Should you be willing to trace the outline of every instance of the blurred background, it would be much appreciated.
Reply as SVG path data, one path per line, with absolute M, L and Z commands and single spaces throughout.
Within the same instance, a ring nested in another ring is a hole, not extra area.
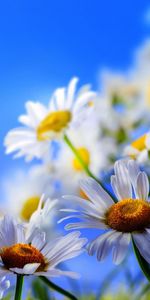
M 57 87 L 67 85 L 71 77 L 76 76 L 80 77 L 80 84 L 91 83 L 94 90 L 102 91 L 101 72 L 108 69 L 112 72 L 126 73 L 134 64 L 136 50 L 146 43 L 150 38 L 150 1 L 132 0 L 121 1 L 117 0 L 108 1 L 90 0 L 58 0 L 54 1 L 44 0 L 10 1 L 6 0 L 1 2 L 0 7 L 0 99 L 1 106 L 0 113 L 1 126 L 0 135 L 0 162 L 1 170 L 0 175 L 2 196 L 5 180 L 13 174 L 18 169 L 26 170 L 29 166 L 24 163 L 24 159 L 13 160 L 11 156 L 5 156 L 3 144 L 4 137 L 11 128 L 18 126 L 17 117 L 24 112 L 24 105 L 27 100 L 40 101 L 47 104 L 53 90 Z M 85 254 L 67 264 L 69 268 L 80 273 L 83 277 L 76 283 L 69 282 L 65 279 L 56 280 L 60 285 L 83 295 L 87 300 L 91 294 L 91 299 L 96 299 L 93 294 L 99 299 L 104 288 L 104 293 L 122 292 L 128 288 L 131 293 L 144 279 L 133 255 L 129 253 L 128 262 L 118 267 L 113 267 L 110 256 L 104 263 L 97 262 L 95 257 L 89 257 Z M 112 299 L 123 299 L 123 293 L 121 297 Z M 60 299 L 57 294 L 56 299 Z

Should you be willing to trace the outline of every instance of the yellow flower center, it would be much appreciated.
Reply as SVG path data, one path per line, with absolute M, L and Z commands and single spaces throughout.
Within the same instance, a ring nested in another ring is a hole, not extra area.
M 123 232 L 129 232 L 142 230 L 148 226 L 150 225 L 150 207 L 149 203 L 143 200 L 133 199 L 125 199 L 111 206 L 106 214 L 106 220 L 107 225 L 115 230 Z
M 146 134 L 144 134 L 144 135 L 137 139 L 131 143 L 131 146 L 140 151 L 144 150 L 145 148 Z
M 77 148 L 77 150 L 84 163 L 88 166 L 90 163 L 90 155 L 89 151 L 85 148 L 83 147 L 79 147 L 81 148 Z M 78 160 L 77 158 L 74 158 L 72 162 L 73 168 L 77 171 L 82 171 L 83 169 L 82 165 L 81 164 Z
M 34 196 L 29 198 L 24 202 L 24 203 L 20 213 L 21 218 L 26 221 L 29 221 L 30 218 L 33 213 L 37 210 L 40 199 L 40 197 L 38 196 Z
M 38 270 L 42 270 L 45 266 L 46 264 L 44 258 L 42 254 L 39 250 L 32 246 L 27 244 L 19 244 L 19 243 L 11 246 L 2 248 L 0 253 L 1 257 L 2 260 L 6 268 L 15 268 L 15 267 L 19 268 L 23 268 L 26 264 L 31 263 L 40 263 Z
M 72 116 L 70 111 L 66 110 L 62 111 L 57 111 L 49 113 L 46 117 L 42 120 L 37 129 L 37 138 L 39 141 L 43 141 L 48 140 L 51 138 L 51 133 L 53 132 L 57 133 L 61 132 L 64 128 L 66 128 L 68 124 L 71 120 Z

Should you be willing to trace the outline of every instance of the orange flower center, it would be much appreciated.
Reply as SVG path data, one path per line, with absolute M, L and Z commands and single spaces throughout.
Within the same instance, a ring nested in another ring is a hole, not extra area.
M 137 200 L 129 199 L 125 199 L 111 206 L 106 214 L 106 216 L 107 222 L 106 220 L 107 225 L 115 230 L 123 232 L 129 232 L 142 230 L 148 226 L 150 225 L 150 205 L 146 201 L 139 199 L 141 200 L 135 199 Z
M 42 270 L 46 264 L 44 258 L 42 254 L 39 250 L 32 246 L 27 244 L 16 244 L 9 247 L 5 247 L 1 249 L 1 253 L 0 253 L 2 261 L 7 268 L 15 268 L 15 267 L 19 268 L 23 268 L 26 264 L 31 263 L 40 263 L 38 270 Z

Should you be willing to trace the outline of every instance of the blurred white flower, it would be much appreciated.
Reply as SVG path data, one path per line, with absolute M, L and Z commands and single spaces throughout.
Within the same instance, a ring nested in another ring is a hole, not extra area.
M 45 194 L 45 197 L 49 197 L 52 198 L 55 194 L 54 182 L 56 174 L 54 174 L 53 169 L 53 165 L 36 165 L 32 167 L 29 171 L 25 171 L 19 170 L 15 172 L 5 179 L 3 180 L 2 184 L 2 188 L 4 200 L 1 204 L 2 211 L 10 214 L 16 217 L 18 217 L 25 221 L 28 221 L 33 212 L 37 209 L 42 194 Z
M 59 221 L 71 218 L 77 218 L 81 221 L 68 224 L 64 228 L 69 229 L 94 228 L 107 230 L 107 232 L 97 237 L 96 239 L 89 243 L 88 250 L 90 255 L 97 253 L 97 260 L 103 260 L 110 252 L 112 249 L 114 263 L 119 264 L 125 258 L 130 241 L 132 237 L 141 254 L 149 264 L 150 262 L 150 254 L 149 250 L 150 236 L 150 205 L 148 201 L 149 187 L 149 183 L 146 173 L 140 171 L 136 162 L 132 160 L 127 162 L 128 161 L 116 161 L 114 169 L 116 174 L 111 177 L 111 183 L 115 194 L 119 202 L 115 203 L 107 193 L 96 181 L 91 178 L 81 181 L 81 189 L 87 194 L 90 201 L 85 201 L 81 198 L 73 196 L 63 196 L 68 201 L 75 204 L 75 209 L 63 209 L 63 211 L 70 212 L 68 211 L 75 213 Z M 78 205 L 80 209 L 76 209 Z
M 149 163 L 150 144 L 150 132 L 149 132 L 145 134 L 144 134 L 135 140 L 129 145 L 126 146 L 124 150 L 124 155 L 127 156 L 131 157 L 131 158 L 135 159 L 140 163 Z
M 95 96 L 95 92 L 91 91 L 88 85 L 82 87 L 77 94 L 76 90 L 76 86 L 79 78 L 73 78 L 70 82 L 67 88 L 58 88 L 54 93 L 47 108 L 42 104 L 38 102 L 35 103 L 30 101 L 26 103 L 27 114 L 19 117 L 19 121 L 25 126 L 23 127 L 14 129 L 9 132 L 5 138 L 4 143 L 6 147 L 6 153 L 8 154 L 16 151 L 15 157 L 25 156 L 27 160 L 32 160 L 34 157 L 39 158 L 45 158 L 49 157 L 49 143 L 52 139 L 56 139 L 62 137 L 66 130 L 71 127 L 78 126 L 87 116 L 91 110 L 92 106 Z

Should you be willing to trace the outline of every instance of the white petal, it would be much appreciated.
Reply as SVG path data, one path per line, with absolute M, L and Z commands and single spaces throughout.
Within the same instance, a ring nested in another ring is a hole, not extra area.
M 66 104 L 66 108 L 72 108 L 73 103 L 75 95 L 76 87 L 77 84 L 79 79 L 76 77 L 75 77 L 72 79 L 71 80 L 68 86 L 67 95 Z
M 128 165 L 129 174 L 131 182 L 133 186 L 136 197 L 137 195 L 137 177 L 140 171 L 139 167 L 136 161 L 132 160 L 129 160 Z
M 131 238 L 131 235 L 128 233 L 122 233 L 116 240 L 114 244 L 113 255 L 113 262 L 118 265 L 119 264 L 123 261 L 127 253 L 128 246 L 130 242 Z
M 150 253 L 149 249 L 150 243 L 150 233 L 148 232 L 144 232 L 140 233 L 133 233 L 132 235 L 135 243 L 140 253 L 149 264 L 150 264 Z
M 69 277 L 73 279 L 79 279 L 80 277 L 80 275 L 74 272 L 68 271 L 63 271 L 55 268 L 53 269 L 51 268 L 46 271 L 44 272 L 37 272 L 33 275 L 39 276 L 54 277 L 65 276 Z
M 114 166 L 115 175 L 112 176 L 111 181 L 112 186 L 116 195 L 119 200 L 132 198 L 132 188 L 130 180 L 128 171 L 124 160 L 120 160 L 116 162 Z
M 114 204 L 113 200 L 112 199 L 109 195 L 94 179 L 89 177 L 89 178 L 81 180 L 80 182 L 80 186 L 81 188 L 95 205 L 96 206 L 102 209 L 107 208 L 113 204 Z
M 40 263 L 28 263 L 30 264 L 26 264 L 23 268 L 10 268 L 11 271 L 18 274 L 32 275 L 37 270 L 40 265 Z
M 36 248 L 40 250 L 42 249 L 45 244 L 46 239 L 46 235 L 45 232 L 43 232 L 39 231 L 36 235 L 36 237 L 35 235 L 32 241 L 32 245 Z
M 17 243 L 17 227 L 15 222 L 13 218 L 7 215 L 6 215 L 0 223 L 0 245 L 3 246 L 9 246 L 14 244 Z
M 147 176 L 145 172 L 141 172 L 138 174 L 137 181 L 137 194 L 139 199 L 148 200 L 149 190 L 149 181 Z
M 112 248 L 112 244 L 117 237 L 121 234 L 115 231 L 110 231 L 104 234 L 103 234 L 89 244 L 88 251 L 89 255 L 95 255 L 93 254 L 97 253 L 97 259 L 100 260 L 104 260 L 111 250 Z

